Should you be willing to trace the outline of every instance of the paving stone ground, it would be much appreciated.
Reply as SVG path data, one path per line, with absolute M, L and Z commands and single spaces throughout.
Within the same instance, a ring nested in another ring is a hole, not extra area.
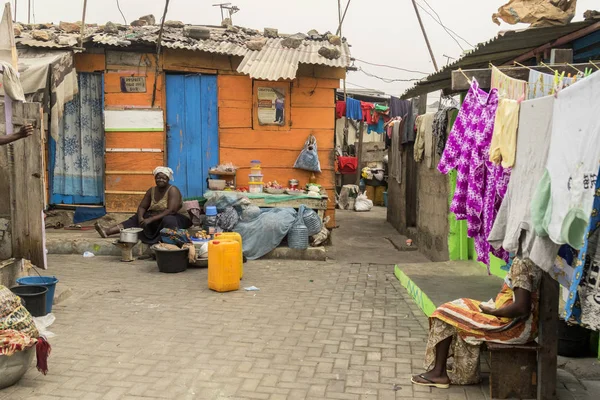
M 126 264 L 109 257 L 49 256 L 50 269 L 73 294 L 53 309 L 57 319 L 51 330 L 57 335 L 50 340 L 54 349 L 49 361 L 50 373 L 45 377 L 32 367 L 17 385 L 0 391 L 0 400 L 37 399 L 256 399 L 275 400 L 314 399 L 363 400 L 420 399 L 473 400 L 487 399 L 487 386 L 453 387 L 447 391 L 411 386 L 410 375 L 421 372 L 427 329 L 427 320 L 393 275 L 393 266 L 375 261 L 390 258 L 394 247 L 388 242 L 370 255 L 373 262 L 352 262 L 366 257 L 353 253 L 352 242 L 344 242 L 348 249 L 331 252 L 337 259 L 324 262 L 280 261 L 256 261 L 246 264 L 243 286 L 258 286 L 259 292 L 239 291 L 221 294 L 207 290 L 207 269 L 191 269 L 181 274 L 160 274 L 154 262 L 142 261 Z M 560 394 L 563 399 L 583 399 L 585 389 L 575 381 Z M 423 261 L 423 256 L 415 251 L 395 254 L 406 262 Z

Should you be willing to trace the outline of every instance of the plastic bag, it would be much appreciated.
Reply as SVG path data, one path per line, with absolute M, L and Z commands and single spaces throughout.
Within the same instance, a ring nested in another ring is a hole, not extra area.
M 367 194 L 361 194 L 357 196 L 355 203 L 355 210 L 358 211 L 369 211 L 371 210 L 373 206 L 373 202 L 365 195 Z
M 321 172 L 320 163 L 318 158 L 317 145 L 316 138 L 312 135 L 310 135 L 305 143 L 304 147 L 297 159 L 294 165 L 294 168 L 299 169 L 315 172 Z
M 217 219 L 217 225 L 226 232 L 231 232 L 237 224 L 239 220 L 239 215 L 235 209 L 230 206 L 225 209 L 222 213 L 218 214 Z
M 315 211 L 309 208 L 305 208 L 303 214 L 303 219 L 304 223 L 307 228 L 308 232 L 308 236 L 312 236 L 315 235 L 321 231 L 323 225 L 321 219 Z
M 256 219 L 260 216 L 261 212 L 260 208 L 258 206 L 250 204 L 251 205 L 242 206 L 242 210 L 240 218 L 240 221 L 247 222 L 248 222 L 252 221 Z
M 46 338 L 46 339 L 51 338 L 57 336 L 46 328 L 50 327 L 54 323 L 55 317 L 53 313 L 50 313 L 46 315 L 41 317 L 33 317 L 33 320 L 37 329 L 38 329 L 40 335 Z

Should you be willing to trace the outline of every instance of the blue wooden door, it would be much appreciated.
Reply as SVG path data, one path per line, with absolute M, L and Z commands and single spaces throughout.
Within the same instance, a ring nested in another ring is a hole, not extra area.
M 206 186 L 209 168 L 218 164 L 218 135 L 217 82 L 216 75 L 167 75 L 166 85 L 167 95 L 167 164 L 174 172 L 174 185 L 178 187 L 182 193 L 184 199 L 203 196 Z

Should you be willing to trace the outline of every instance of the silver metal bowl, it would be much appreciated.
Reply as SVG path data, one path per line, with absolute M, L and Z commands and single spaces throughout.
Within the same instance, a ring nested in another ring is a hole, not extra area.
M 2 389 L 13 385 L 21 379 L 28 369 L 32 362 L 35 352 L 35 345 L 30 348 L 16 353 L 11 356 L 0 355 L 0 389 Z

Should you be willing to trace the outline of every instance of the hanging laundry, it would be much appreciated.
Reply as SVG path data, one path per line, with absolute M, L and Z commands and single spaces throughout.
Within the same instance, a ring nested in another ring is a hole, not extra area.
M 346 103 L 346 117 L 355 120 L 359 121 L 363 120 L 363 115 L 361 106 L 361 102 L 352 98 L 347 98 Z
M 490 160 L 496 164 L 502 164 L 502 167 L 509 168 L 514 165 L 517 148 L 517 131 L 519 119 L 519 111 L 520 105 L 518 101 L 509 99 L 500 99 L 494 124 L 494 128 L 490 150 Z
M 405 121 L 402 134 L 402 139 L 401 143 L 404 144 L 414 142 L 416 137 L 415 125 L 415 121 L 418 114 L 418 103 L 413 100 L 409 100 L 410 104 L 406 117 L 403 117 L 404 121 Z
M 508 262 L 508 253 L 503 249 L 494 250 L 487 240 L 493 226 L 498 209 L 506 192 L 511 171 L 491 163 L 488 159 L 494 120 L 498 105 L 498 93 L 496 89 L 492 89 L 489 94 L 480 88 L 478 82 L 474 78 L 457 117 L 437 169 L 443 174 L 447 174 L 453 169 L 457 169 L 457 179 L 455 192 L 449 210 L 455 213 L 457 220 L 467 220 L 468 236 L 473 238 L 478 260 L 489 266 L 489 252 Z
M 336 100 L 336 118 L 339 118 L 337 119 L 344 117 L 346 113 L 346 102 L 342 100 L 338 100 L 337 102 Z
M 341 174 L 352 174 L 356 172 L 357 168 L 358 162 L 356 157 L 350 157 L 340 156 L 338 158 L 339 170 Z
M 4 93 L 12 100 L 21 102 L 25 102 L 25 98 L 23 88 L 17 72 L 10 63 L 0 61 L 0 71 L 2 71 L 3 80 L 2 78 L 3 89 Z
M 427 113 L 417 117 L 415 125 L 417 130 L 414 148 L 414 158 L 417 163 L 423 160 L 430 169 L 433 165 L 433 121 L 436 113 Z
M 512 170 L 507 192 L 500 207 L 491 232 L 488 238 L 489 243 L 496 249 L 503 248 L 507 251 L 530 259 L 547 273 L 553 266 L 559 247 L 546 237 L 538 237 L 534 232 L 531 218 L 530 205 L 538 183 L 544 173 L 549 149 L 552 130 L 552 118 L 554 102 L 554 97 L 548 97 L 526 101 L 522 103 L 519 119 L 519 128 L 516 161 Z
M 401 184 L 401 163 L 402 159 L 401 146 L 401 136 L 404 126 L 404 122 L 401 118 L 397 118 L 393 125 L 392 130 L 392 141 L 389 153 L 391 159 L 390 162 L 390 177 L 395 179 L 397 183 Z
M 412 105 L 410 101 L 401 99 L 391 96 L 390 99 L 389 116 L 392 118 L 396 117 L 405 118 L 412 110 Z
M 451 111 L 459 112 L 455 107 L 446 107 L 435 113 L 432 132 L 435 144 L 436 153 L 441 156 L 443 153 L 445 146 L 449 130 L 448 128 L 449 116 Z
M 383 118 L 380 118 L 377 123 L 368 125 L 367 133 L 370 134 L 371 132 L 375 132 L 379 134 L 381 134 L 385 132 L 384 126 L 385 122 Z
M 554 107 L 551 142 L 545 174 L 538 186 L 531 206 L 534 225 L 539 235 L 547 235 L 556 244 L 568 244 L 576 249 L 580 249 L 584 243 L 584 236 L 593 204 L 595 183 L 597 176 L 600 159 L 600 121 L 597 117 L 600 113 L 600 102 L 592 101 L 600 90 L 600 74 L 594 74 L 557 93 Z
M 361 100 L 361 108 L 363 116 L 363 121 L 367 124 L 369 125 L 375 123 L 373 122 L 372 109 L 373 111 L 375 105 L 373 103 L 363 102 Z
M 574 78 L 564 78 L 559 82 L 558 89 L 555 85 L 555 75 L 543 73 L 535 70 L 530 70 L 528 84 L 529 88 L 528 93 L 528 99 L 538 98 L 554 94 L 557 89 L 559 90 L 574 83 Z
M 590 221 L 587 228 L 585 236 L 586 240 L 577 257 L 573 262 L 565 261 L 573 266 L 572 280 L 568 296 L 566 301 L 564 318 L 567 320 L 573 320 L 578 323 L 583 323 L 591 328 L 595 330 L 600 330 L 600 291 L 599 286 L 600 278 L 598 275 L 600 268 L 600 250 L 598 247 L 600 243 L 600 180 L 596 180 L 594 199 Z M 561 249 L 569 246 L 562 246 Z
M 527 97 L 527 83 L 526 81 L 513 78 L 507 75 L 494 66 L 492 66 L 491 79 L 491 88 L 498 89 L 498 95 L 502 98 L 517 100 Z

